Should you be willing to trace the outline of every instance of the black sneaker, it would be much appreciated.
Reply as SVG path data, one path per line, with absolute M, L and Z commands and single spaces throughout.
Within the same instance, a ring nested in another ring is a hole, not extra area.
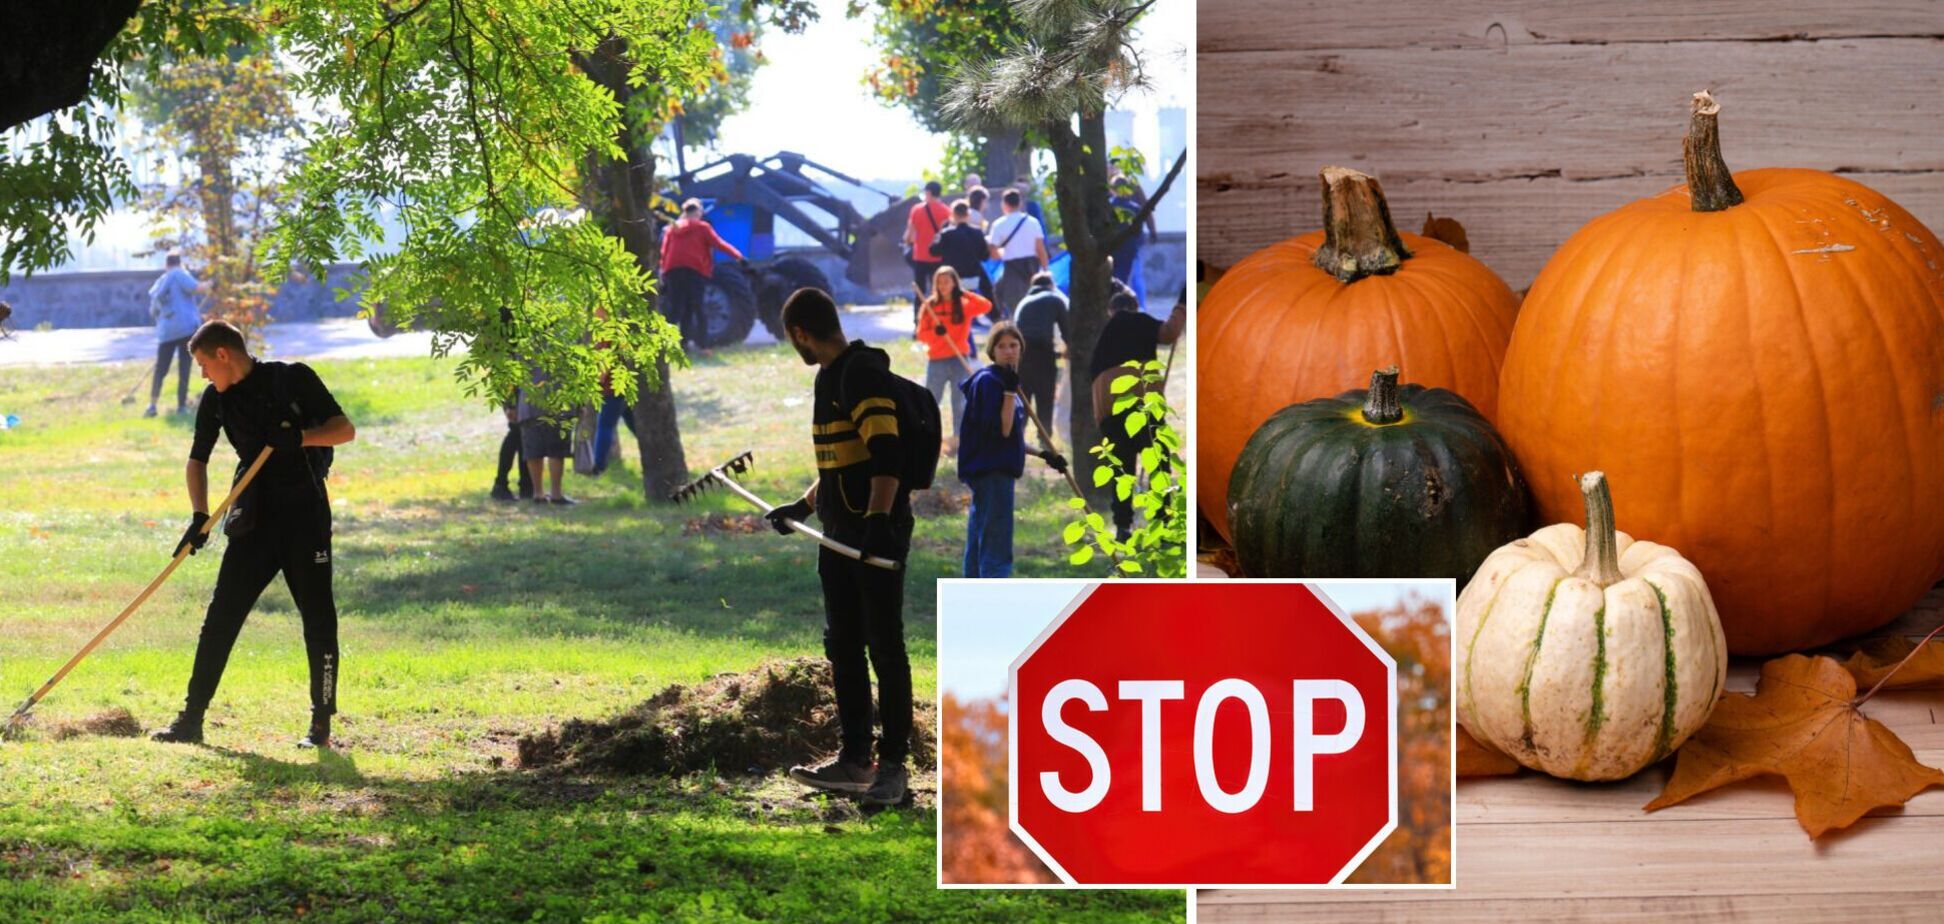
M 814 767 L 799 765 L 791 768 L 788 775 L 795 781 L 810 787 L 823 790 L 856 794 L 865 792 L 872 786 L 873 774 L 870 766 L 851 763 L 839 758 Z
M 313 717 L 308 734 L 298 742 L 296 746 L 302 749 L 321 749 L 330 747 L 330 718 L 327 716 Z
M 497 501 L 508 502 L 516 500 L 516 497 L 506 484 L 502 482 L 494 485 L 491 491 L 491 498 Z
M 552 505 L 569 506 L 575 505 L 579 502 L 570 497 L 564 495 L 559 497 L 554 497 L 549 500 Z
M 182 712 L 166 727 L 152 732 L 149 737 L 152 741 L 163 743 L 203 744 L 203 716 Z
M 872 782 L 864 794 L 861 801 L 866 804 L 881 806 L 895 806 L 903 803 L 907 795 L 907 770 L 902 763 L 888 766 L 881 763 Z

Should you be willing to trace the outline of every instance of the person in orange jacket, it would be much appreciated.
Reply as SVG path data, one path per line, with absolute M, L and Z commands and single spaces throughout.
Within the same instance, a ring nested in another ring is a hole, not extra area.
M 960 358 L 973 356 L 970 333 L 971 319 L 991 312 L 992 302 L 963 288 L 959 274 L 949 264 L 938 268 L 932 276 L 932 292 L 918 305 L 915 335 L 928 349 L 926 387 L 941 401 L 949 391 L 951 401 L 952 438 L 947 443 L 955 449 L 964 408 L 964 395 L 957 385 L 970 375 Z

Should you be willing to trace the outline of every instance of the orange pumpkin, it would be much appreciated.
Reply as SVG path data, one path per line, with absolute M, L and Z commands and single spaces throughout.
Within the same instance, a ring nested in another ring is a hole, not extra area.
M 1697 93 L 1687 143 L 1687 183 L 1599 218 L 1577 231 L 1551 258 L 1525 300 L 1502 371 L 1497 423 L 1531 484 L 1543 521 L 1567 520 L 1581 501 L 1574 474 L 1597 469 L 1630 488 L 1616 505 L 1616 517 L 1630 532 L 1682 550 L 1708 579 L 1732 652 L 1766 654 L 1815 646 L 1883 624 L 1915 603 L 1944 570 L 1944 245 L 1906 210 L 1861 184 L 1812 169 L 1760 169 L 1730 175 L 1720 156 L 1714 100 Z
M 1483 263 L 1439 241 L 1396 231 L 1376 178 L 1334 166 L 1322 170 L 1325 229 L 1276 243 L 1247 257 L 1222 276 L 1197 307 L 1197 492 L 1203 513 L 1225 537 L 1229 534 L 1225 506 L 1231 471 L 1249 437 L 1272 414 L 1286 406 L 1363 387 L 1372 369 L 1396 364 L 1409 369 L 1418 385 L 1458 392 L 1492 420 L 1497 397 L 1498 368 L 1518 309 L 1518 297 Z

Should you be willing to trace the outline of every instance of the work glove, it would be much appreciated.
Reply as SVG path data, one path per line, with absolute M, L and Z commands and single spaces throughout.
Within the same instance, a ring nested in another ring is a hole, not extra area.
M 177 545 L 172 549 L 171 556 L 179 555 L 185 546 L 189 548 L 191 556 L 207 542 L 208 535 L 203 528 L 209 519 L 208 514 L 201 512 L 193 512 L 192 517 L 192 522 Z
M 1051 449 L 1042 451 L 1038 454 L 1046 463 L 1050 467 L 1057 473 L 1064 475 L 1068 469 L 1068 460 L 1060 453 Z
M 800 498 L 793 503 L 774 507 L 767 511 L 764 515 L 774 530 L 781 535 L 789 535 L 793 532 L 785 520 L 804 522 L 813 514 L 813 507 L 805 500 Z
M 899 551 L 896 533 L 889 513 L 867 513 L 864 519 L 864 526 L 859 549 L 866 555 L 901 562 L 903 558 Z
M 1016 368 L 996 363 L 988 367 L 994 374 L 1007 392 L 1017 391 L 1020 386 L 1020 375 Z
M 947 327 L 941 323 L 936 323 L 932 328 L 934 335 L 942 337 L 947 335 Z
M 302 448 L 302 430 L 293 421 L 285 420 L 272 427 L 266 439 L 266 444 L 280 454 L 293 454 Z

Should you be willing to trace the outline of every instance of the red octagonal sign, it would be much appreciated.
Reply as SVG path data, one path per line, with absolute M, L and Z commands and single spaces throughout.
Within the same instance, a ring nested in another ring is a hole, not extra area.
M 1340 883 L 1396 827 L 1397 795 L 1395 661 L 1318 591 L 1299 583 L 1173 582 L 1097 585 L 1082 593 L 1011 666 L 1010 776 L 1011 828 L 1068 884 L 1199 886 Z

